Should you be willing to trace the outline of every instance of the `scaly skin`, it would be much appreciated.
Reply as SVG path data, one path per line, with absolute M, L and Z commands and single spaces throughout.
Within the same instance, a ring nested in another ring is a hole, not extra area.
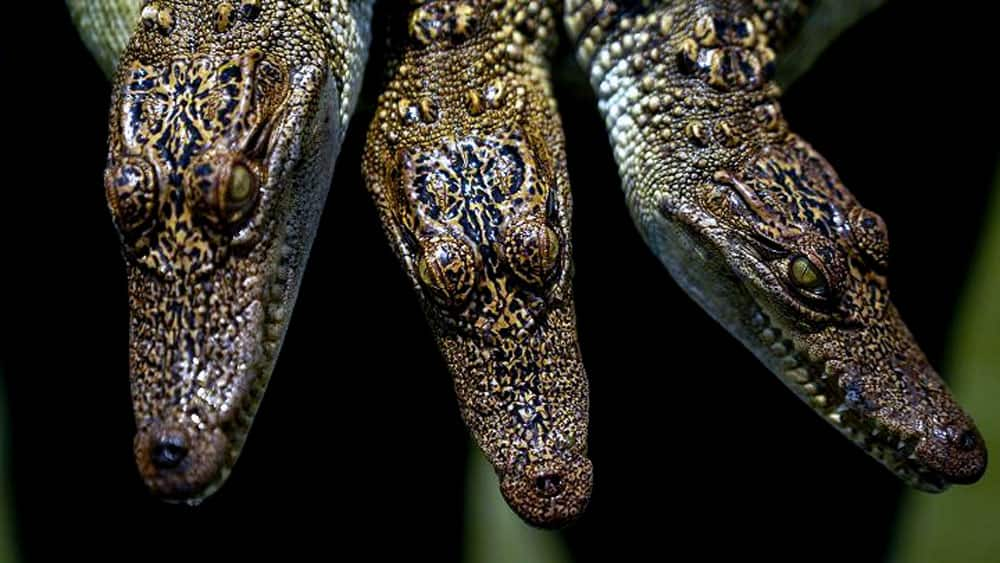
M 571 287 L 571 203 L 560 122 L 551 93 L 546 55 L 555 38 L 553 11 L 543 3 L 503 0 L 418 2 L 397 14 L 390 33 L 395 48 L 388 81 L 369 132 L 363 165 L 368 187 L 377 205 L 383 227 L 417 293 L 450 370 L 465 422 L 498 474 L 504 498 L 521 517 L 535 526 L 557 527 L 576 519 L 589 503 L 593 468 L 586 456 L 588 387 L 577 341 Z
M 135 456 L 141 475 L 153 493 L 165 499 L 196 503 L 221 486 L 238 455 L 269 378 L 285 332 L 360 81 L 367 49 L 371 2 L 326 1 L 312 2 L 249 0 L 234 2 L 162 0 L 144 3 L 137 26 L 117 66 L 111 109 L 106 195 L 122 241 L 127 267 L 130 310 L 130 377 L 136 420 Z M 96 41 L 109 56 L 114 57 L 114 41 Z
M 926 359 L 890 301 L 886 279 L 888 239 L 882 218 L 861 206 L 840 181 L 831 166 L 788 128 L 778 106 L 779 89 L 771 82 L 776 45 L 787 39 L 805 11 L 802 3 L 790 0 L 699 0 L 649 3 L 567 0 L 565 22 L 599 98 L 622 177 L 627 204 L 642 235 L 682 287 L 818 413 L 912 486 L 938 492 L 952 483 L 972 483 L 981 477 L 986 465 L 986 448 L 970 417 L 962 411 Z
M 127 43 L 138 19 L 141 7 L 141 0 L 65 0 L 71 17 L 82 39 L 109 80 L 113 79 L 118 60 Z

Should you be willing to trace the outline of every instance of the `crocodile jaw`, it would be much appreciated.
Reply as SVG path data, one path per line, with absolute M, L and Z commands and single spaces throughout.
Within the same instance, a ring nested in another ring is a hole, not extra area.
M 941 492 L 951 484 L 970 484 L 980 479 L 987 465 L 986 445 L 971 419 L 956 403 L 938 374 L 932 369 L 893 305 L 888 306 L 884 316 L 861 325 L 811 324 L 793 316 L 773 297 L 780 284 L 765 265 L 758 261 L 751 250 L 740 246 L 723 225 L 707 214 L 689 213 L 684 221 L 674 220 L 678 215 L 665 214 L 646 224 L 643 235 L 682 288 L 745 346 L 820 416 L 905 482 L 927 492 Z
M 130 377 L 137 432 L 134 443 L 135 457 L 142 478 L 152 493 L 164 500 L 196 504 L 217 490 L 224 482 L 239 454 L 270 377 L 288 322 L 297 287 L 289 287 L 298 270 L 283 257 L 295 256 L 281 245 L 276 245 L 231 260 L 235 263 L 215 270 L 204 279 L 167 282 L 137 267 L 129 266 L 130 322 Z

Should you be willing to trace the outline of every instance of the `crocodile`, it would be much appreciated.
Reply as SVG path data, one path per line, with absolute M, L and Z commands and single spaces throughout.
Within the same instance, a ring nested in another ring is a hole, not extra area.
M 780 89 L 773 79 L 778 54 L 791 41 L 810 4 L 795 0 L 708 0 L 670 1 L 566 0 L 563 24 L 597 95 L 622 180 L 625 199 L 638 231 L 680 286 L 816 412 L 908 484 L 931 493 L 979 480 L 986 468 L 986 447 L 970 416 L 962 410 L 926 358 L 890 300 L 887 278 L 889 245 L 885 223 L 878 214 L 862 206 L 845 187 L 830 164 L 790 128 L 780 111 Z
M 587 457 L 588 387 L 576 335 L 572 290 L 571 204 L 564 145 L 548 70 L 559 17 L 597 95 L 636 227 L 680 286 L 825 419 L 907 482 L 928 492 L 979 479 L 986 467 L 986 447 L 970 417 L 956 404 L 890 302 L 887 281 L 888 236 L 882 218 L 859 204 L 823 158 L 790 130 L 781 113 L 773 69 L 806 16 L 808 2 L 792 0 L 567 0 L 563 6 L 529 0 L 430 0 L 393 8 L 386 84 L 370 128 L 362 167 L 385 233 L 418 297 L 451 373 L 463 418 L 500 478 L 500 489 L 515 512 L 536 526 L 559 527 L 579 517 L 591 497 L 593 466 Z M 368 48 L 373 0 L 66 0 L 81 35 L 113 85 L 105 191 L 126 259 L 130 306 L 130 377 L 136 421 L 135 459 L 149 490 L 163 499 L 197 504 L 220 487 L 237 459 L 280 349 L 341 144 L 357 98 Z
M 136 426 L 134 454 L 141 475 L 152 494 L 169 501 L 198 503 L 221 486 L 238 456 L 273 369 L 285 333 L 333 173 L 333 168 L 359 91 L 368 45 L 372 2 L 339 0 L 310 2 L 207 1 L 98 2 L 71 0 L 68 5 L 102 67 L 113 76 L 105 192 L 126 260 L 130 317 L 129 369 Z
M 499 476 L 504 499 L 527 523 L 542 527 L 560 527 L 579 517 L 590 499 L 593 470 L 587 455 L 588 384 L 577 339 L 571 283 L 571 202 L 563 135 L 550 84 L 547 58 L 554 46 L 558 19 L 553 8 L 537 1 L 427 1 L 396 11 L 388 34 L 393 45 L 387 70 L 389 78 L 370 126 L 363 161 L 364 174 L 387 236 L 421 302 L 452 376 L 464 420 Z

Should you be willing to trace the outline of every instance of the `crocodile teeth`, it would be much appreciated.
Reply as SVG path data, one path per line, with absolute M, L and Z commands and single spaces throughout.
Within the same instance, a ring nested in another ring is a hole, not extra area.
M 803 384 L 808 382 L 810 378 L 808 372 L 805 368 L 796 368 L 786 371 L 785 374 L 786 376 L 798 383 Z
M 919 473 L 912 469 L 909 463 L 916 460 L 916 444 L 900 440 L 893 444 L 884 443 L 886 433 L 876 428 L 866 429 L 846 415 L 850 410 L 848 405 L 842 402 L 832 405 L 826 391 L 837 371 L 836 362 L 825 362 L 814 371 L 819 371 L 819 377 L 814 377 L 807 365 L 801 365 L 801 353 L 789 339 L 781 340 L 781 330 L 771 325 L 766 315 L 758 312 L 750 320 L 760 340 L 776 357 L 783 369 L 782 373 L 785 379 L 807 399 L 810 405 L 845 436 L 904 480 L 912 484 L 924 482 Z M 822 359 L 810 357 L 811 362 L 819 363 Z
M 770 328 L 766 328 L 760 333 L 760 337 L 763 342 L 767 345 L 772 344 L 775 340 L 777 336 L 774 330 Z

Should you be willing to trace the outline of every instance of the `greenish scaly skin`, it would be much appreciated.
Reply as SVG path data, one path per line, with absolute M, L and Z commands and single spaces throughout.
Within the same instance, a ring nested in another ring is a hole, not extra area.
M 588 504 L 592 485 L 592 466 L 586 455 L 588 407 L 588 386 L 577 340 L 571 285 L 571 202 L 561 127 L 550 85 L 547 55 L 555 42 L 556 11 L 544 3 L 506 0 L 419 1 L 397 12 L 390 33 L 393 46 L 389 77 L 368 135 L 363 164 L 365 176 L 386 233 L 418 295 L 452 375 L 464 420 L 499 476 L 501 490 L 508 503 L 525 521 L 540 527 L 559 527 L 577 518 Z
M 126 46 L 138 20 L 141 7 L 141 0 L 65 0 L 71 17 L 84 42 L 108 79 L 113 79 L 118 59 Z
M 623 180 L 626 200 L 638 229 L 681 286 L 820 415 L 912 486 L 938 492 L 953 483 L 973 483 L 981 477 L 986 467 L 986 447 L 971 418 L 959 407 L 914 340 L 889 299 L 886 275 L 889 240 L 881 217 L 861 206 L 840 181 L 831 166 L 787 126 L 778 105 L 779 90 L 772 80 L 775 52 L 772 47 L 786 42 L 806 12 L 803 3 L 790 0 L 634 2 L 566 0 L 565 23 L 597 93 Z
M 130 378 L 137 428 L 134 453 L 141 475 L 154 494 L 168 500 L 196 503 L 220 487 L 238 456 L 270 376 L 283 339 L 347 125 L 359 88 L 369 40 L 371 1 L 156 1 L 144 2 L 130 39 L 116 66 L 111 107 L 105 191 L 121 239 L 127 266 L 130 313 Z M 135 4 L 120 3 L 89 12 L 73 1 L 74 14 L 104 65 L 114 66 L 121 26 L 135 14 Z M 116 5 L 123 10 L 119 18 L 110 17 Z M 102 22 L 116 22 L 107 30 Z

